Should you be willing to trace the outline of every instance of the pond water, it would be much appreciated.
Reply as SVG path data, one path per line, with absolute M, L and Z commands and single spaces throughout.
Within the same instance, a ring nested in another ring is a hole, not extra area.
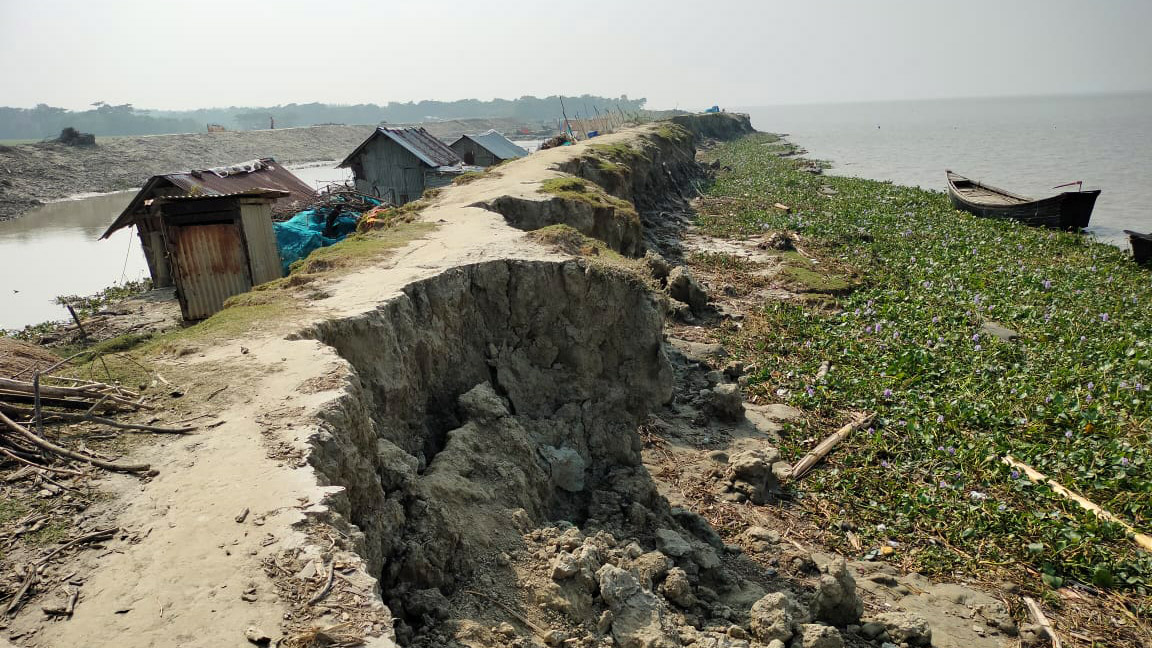
M 46 204 L 14 220 L 0 222 L 0 328 L 13 329 L 40 322 L 67 319 L 69 313 L 53 301 L 58 295 L 89 295 L 113 284 L 148 277 L 147 266 L 134 230 L 122 229 L 107 240 L 97 241 L 98 237 L 129 203 L 136 192 L 128 191 Z
M 129 203 L 136 192 L 126 191 L 50 203 L 33 210 L 14 220 L 0 222 L 0 329 L 18 329 L 30 324 L 69 319 L 67 311 L 53 301 L 61 295 L 89 295 L 115 284 L 148 278 L 147 265 L 134 229 L 122 229 L 106 240 L 97 239 Z M 334 162 L 328 161 L 291 168 L 296 175 L 313 187 L 321 187 L 331 182 L 342 182 L 350 178 L 349 170 L 334 168 Z

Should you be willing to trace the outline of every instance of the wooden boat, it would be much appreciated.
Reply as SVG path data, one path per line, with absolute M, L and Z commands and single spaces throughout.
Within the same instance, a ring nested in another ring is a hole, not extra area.
M 1152 265 L 1152 234 L 1143 234 L 1128 230 L 1123 230 L 1129 237 L 1131 247 L 1134 261 L 1142 265 Z
M 1022 196 L 966 178 L 947 170 L 949 196 L 955 208 L 981 216 L 1016 220 L 1031 225 L 1068 230 L 1075 230 L 1087 227 L 1099 190 L 1064 192 L 1052 197 L 1037 200 Z

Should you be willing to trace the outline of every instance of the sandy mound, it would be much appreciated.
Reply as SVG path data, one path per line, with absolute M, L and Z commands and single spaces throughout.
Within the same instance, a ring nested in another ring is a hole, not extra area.
M 22 372 L 28 375 L 36 369 L 45 369 L 57 363 L 61 358 L 41 347 L 28 343 L 12 339 L 0 337 L 0 377 L 13 377 Z

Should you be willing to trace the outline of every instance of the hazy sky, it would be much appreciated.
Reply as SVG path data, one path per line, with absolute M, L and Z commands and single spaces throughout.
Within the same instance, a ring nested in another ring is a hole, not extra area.
M 99 100 L 159 109 L 306 102 L 355 103 L 584 93 L 646 97 L 657 108 L 944 97 L 1152 90 L 1152 0 L 713 0 L 582 0 L 562 3 L 548 0 L 326 1 L 0 0 L 0 105 L 29 107 L 40 102 L 77 109 Z

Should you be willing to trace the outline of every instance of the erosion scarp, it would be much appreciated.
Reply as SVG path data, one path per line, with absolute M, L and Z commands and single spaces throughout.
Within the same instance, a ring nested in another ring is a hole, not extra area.
M 119 480 L 119 527 L 133 530 L 131 539 L 77 567 L 89 575 L 73 620 L 39 626 L 27 611 L 13 622 L 24 645 L 186 646 L 258 645 L 501 646 L 746 647 L 877 645 L 890 636 L 926 642 L 919 619 L 894 619 L 868 639 L 846 629 L 859 623 L 862 606 L 852 574 L 839 559 L 815 561 L 766 528 L 745 529 L 715 517 L 720 510 L 766 520 L 759 505 L 777 501 L 774 409 L 759 408 L 746 417 L 738 381 L 741 369 L 717 366 L 715 345 L 665 340 L 665 315 L 706 318 L 713 313 L 699 282 L 655 255 L 621 266 L 536 245 L 522 230 L 566 224 L 593 236 L 596 219 L 571 219 L 588 201 L 546 189 L 575 180 L 594 184 L 608 208 L 643 221 L 641 236 L 609 245 L 630 256 L 659 249 L 675 259 L 687 201 L 700 177 L 689 129 L 659 123 L 511 162 L 429 200 L 422 237 L 345 275 L 313 277 L 304 298 L 279 297 L 284 306 L 237 339 L 182 337 L 172 342 L 169 376 L 188 383 L 188 393 L 224 394 L 186 413 L 217 419 L 199 435 L 141 449 L 161 471 L 150 484 Z M 655 284 L 694 303 L 677 310 Z M 498 207 L 511 204 L 532 213 L 524 220 Z M 702 512 L 728 525 L 722 537 Z

